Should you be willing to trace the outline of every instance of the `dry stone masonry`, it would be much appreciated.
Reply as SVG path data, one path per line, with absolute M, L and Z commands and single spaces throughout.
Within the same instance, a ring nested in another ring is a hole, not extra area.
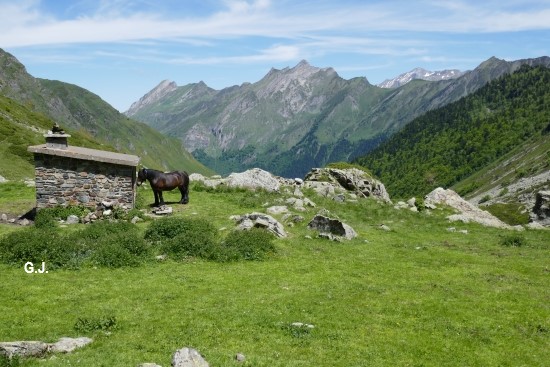
M 72 205 L 80 205 L 95 208 L 105 201 L 109 201 L 121 206 L 132 208 L 135 202 L 136 168 L 139 162 L 139 157 L 130 155 L 72 146 L 67 145 L 67 134 L 50 134 L 45 135 L 47 143 L 44 145 L 32 146 L 27 149 L 34 154 L 35 167 L 36 205 L 38 209 L 49 207 Z

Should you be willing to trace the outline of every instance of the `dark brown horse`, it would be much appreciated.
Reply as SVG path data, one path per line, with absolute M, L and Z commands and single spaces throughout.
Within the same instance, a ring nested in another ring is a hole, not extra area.
M 137 186 L 141 185 L 144 181 L 148 180 L 153 191 L 154 192 L 155 202 L 154 206 L 161 206 L 165 205 L 162 194 L 163 191 L 169 191 L 175 189 L 176 187 L 180 190 L 182 197 L 180 201 L 181 204 L 187 204 L 189 201 L 188 192 L 189 194 L 189 175 L 184 171 L 177 171 L 166 173 L 157 170 L 149 169 L 141 169 L 138 171 L 137 182 Z

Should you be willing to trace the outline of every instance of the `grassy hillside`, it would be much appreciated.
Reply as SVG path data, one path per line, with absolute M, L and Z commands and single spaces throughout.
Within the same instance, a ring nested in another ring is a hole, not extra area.
M 490 83 L 476 92 L 452 104 L 429 112 L 409 124 L 374 151 L 356 161 L 371 169 L 385 184 L 392 197 L 407 197 L 426 194 L 437 186 L 449 187 L 488 165 L 516 148 L 520 149 L 531 140 L 536 141 L 543 138 L 550 131 L 550 69 L 543 67 L 534 67 L 524 66 L 513 74 L 502 77 Z M 529 170 L 538 168 L 524 167 Z
M 34 178 L 34 163 L 32 153 L 27 152 L 27 147 L 31 145 L 45 144 L 45 140 L 43 135 L 47 130 L 51 129 L 54 123 L 51 119 L 24 106 L 11 99 L 0 95 L 0 175 L 9 180 L 20 180 L 26 178 Z M 67 133 L 71 134 L 70 143 L 74 145 L 105 150 L 114 151 L 114 148 L 106 145 L 100 144 L 84 131 L 76 131 L 71 129 L 67 129 Z
M 90 336 L 95 341 L 83 349 L 43 361 L 31 360 L 21 361 L 20 366 L 135 366 L 146 361 L 168 366 L 174 350 L 187 346 L 197 348 L 213 366 L 402 366 L 406 365 L 457 366 L 544 365 L 550 358 L 550 312 L 548 308 L 547 263 L 550 250 L 547 231 L 527 231 L 520 234 L 519 247 L 509 246 L 507 240 L 518 233 L 485 228 L 472 224 L 452 224 L 456 231 L 448 232 L 447 212 L 414 213 L 370 200 L 340 203 L 305 192 L 317 204 L 317 208 L 297 213 L 305 217 L 305 221 L 286 227 L 290 237 L 275 241 L 277 253 L 266 260 L 221 263 L 191 258 L 158 262 L 153 257 L 136 267 L 111 268 L 51 269 L 48 274 L 25 274 L 22 265 L 0 264 L 2 279 L 0 286 L 0 341 L 41 340 L 52 342 L 63 336 Z M 174 205 L 176 218 L 187 220 L 199 218 L 211 221 L 220 237 L 226 237 L 233 226 L 230 215 L 265 210 L 264 203 L 278 204 L 280 195 L 244 191 L 218 192 L 200 191 L 196 187 L 191 190 L 189 206 Z M 360 234 L 356 240 L 340 243 L 319 239 L 305 226 L 319 208 L 325 208 L 353 227 Z M 143 221 L 131 234 L 140 237 L 152 223 Z M 153 202 L 150 190 L 139 189 L 140 201 Z M 0 224 L 1 235 L 24 229 Z M 75 233 L 87 227 L 78 225 L 56 231 Z M 235 353 L 243 353 L 247 360 L 243 363 L 234 361 Z M 312 329 L 291 326 L 295 321 L 313 325 Z M 390 232 L 377 229 L 382 222 L 391 227 Z M 168 193 L 167 201 L 176 201 L 178 193 Z
M 69 123 L 71 127 L 84 129 L 99 140 L 107 142 L 121 152 L 137 155 L 141 157 L 141 164 L 147 167 L 163 170 L 184 170 L 191 172 L 210 174 L 214 172 L 207 168 L 194 159 L 190 153 L 186 151 L 181 142 L 173 138 L 167 137 L 145 124 L 130 119 L 117 111 L 96 95 L 78 86 L 56 81 L 39 79 L 42 85 L 48 90 L 61 99 L 72 115 L 76 117 L 77 124 Z

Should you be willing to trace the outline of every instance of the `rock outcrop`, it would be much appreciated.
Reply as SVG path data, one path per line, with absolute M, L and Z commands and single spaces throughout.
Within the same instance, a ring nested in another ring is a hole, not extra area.
M 215 188 L 223 186 L 238 188 L 259 189 L 263 189 L 270 192 L 279 192 L 283 179 L 277 177 L 268 172 L 258 168 L 254 168 L 240 173 L 233 173 L 225 178 L 218 176 L 207 178 L 202 175 L 195 173 L 190 175 L 190 181 L 202 182 L 205 186 Z
M 194 349 L 186 347 L 178 350 L 173 354 L 171 365 L 173 367 L 209 367 L 208 363 L 198 351 Z
M 534 205 L 531 217 L 532 220 L 539 223 L 544 226 L 550 226 L 550 191 L 539 191 L 535 197 L 535 205 Z
M 0 356 L 4 356 L 10 359 L 15 357 L 20 358 L 41 358 L 46 356 L 50 353 L 69 353 L 77 349 L 85 346 L 93 341 L 92 339 L 86 337 L 72 338 L 65 337 L 54 343 L 48 343 L 41 341 L 24 341 L 4 342 L 0 342 Z
M 313 168 L 305 177 L 303 186 L 312 188 L 321 195 L 325 196 L 329 196 L 343 192 L 350 192 L 360 197 L 371 197 L 386 202 L 390 202 L 390 198 L 383 183 L 374 178 L 366 172 L 356 168 L 339 169 L 333 168 Z
M 243 230 L 247 230 L 253 228 L 261 228 L 265 229 L 279 237 L 283 238 L 287 236 L 284 226 L 271 216 L 263 213 L 254 212 L 248 214 L 232 216 L 231 219 L 234 219 L 237 223 L 239 229 Z
M 450 189 L 436 188 L 424 198 L 424 203 L 429 206 L 436 205 L 446 205 L 460 212 L 457 214 L 451 215 L 447 217 L 450 221 L 475 222 L 485 226 L 509 229 L 513 229 L 515 228 L 503 222 L 488 212 L 480 209 L 476 206 L 460 197 L 457 193 Z
M 358 236 L 353 228 L 337 219 L 327 217 L 327 216 L 317 214 L 308 224 L 308 228 L 319 231 L 321 237 L 323 237 L 335 240 L 342 238 L 350 240 Z

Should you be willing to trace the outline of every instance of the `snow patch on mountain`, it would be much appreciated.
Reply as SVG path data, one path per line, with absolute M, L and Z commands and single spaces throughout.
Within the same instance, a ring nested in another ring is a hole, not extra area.
M 435 71 L 429 71 L 422 68 L 416 68 L 408 72 L 402 74 L 392 79 L 387 79 L 381 83 L 376 86 L 383 88 L 396 88 L 406 84 L 413 80 L 418 79 L 429 81 L 436 81 L 452 79 L 456 79 L 465 73 L 461 71 L 456 69 L 449 70 Z

